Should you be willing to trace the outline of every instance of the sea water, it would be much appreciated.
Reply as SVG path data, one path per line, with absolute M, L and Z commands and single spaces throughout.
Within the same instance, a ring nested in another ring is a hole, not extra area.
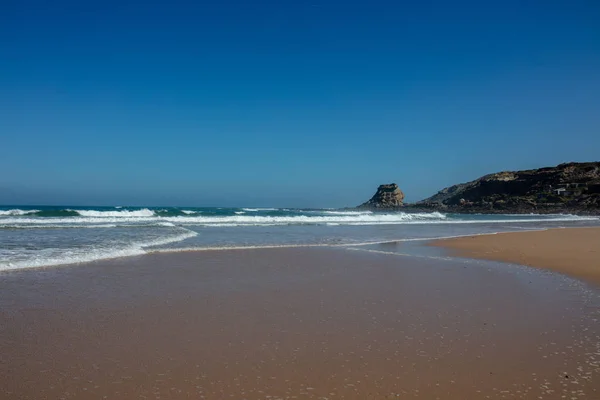
M 59 206 L 45 207 L 3 206 L 0 210 L 0 270 L 70 264 L 110 258 L 138 255 L 156 252 L 251 247 L 292 246 L 342 246 L 401 241 L 414 241 L 497 232 L 600 225 L 600 218 L 560 214 L 552 215 L 475 215 L 432 213 L 382 212 L 322 209 L 259 208 L 129 207 L 67 207 Z

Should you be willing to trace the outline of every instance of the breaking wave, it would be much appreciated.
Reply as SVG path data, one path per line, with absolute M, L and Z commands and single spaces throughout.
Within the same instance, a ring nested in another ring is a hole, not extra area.
M 583 217 L 572 215 L 463 215 L 434 212 L 409 213 L 403 212 L 379 212 L 345 209 L 321 209 L 170 207 L 143 207 L 5 206 L 0 209 L 0 270 L 77 263 L 102 259 L 135 255 L 168 249 L 204 247 L 234 247 L 260 245 L 344 244 L 425 236 L 432 237 L 441 235 L 523 229 L 535 229 L 546 226 L 577 225 L 598 224 L 599 217 Z M 373 228 L 360 229 L 363 224 Z
M 49 266 L 75 264 L 80 263 L 146 254 L 148 252 L 147 248 L 156 246 L 160 246 L 181 241 L 198 235 L 196 232 L 181 228 L 183 232 L 151 240 L 143 241 L 135 241 L 118 246 L 106 247 L 102 245 L 83 247 L 85 248 L 75 248 L 59 252 L 54 252 L 48 255 L 43 250 L 36 255 L 23 260 L 0 260 L 0 271 L 25 268 L 45 267 Z
M 287 225 L 382 225 L 405 224 L 488 224 L 512 222 L 516 223 L 537 222 L 583 221 L 598 220 L 598 217 L 584 217 L 572 215 L 537 215 L 487 216 L 487 218 L 479 218 L 457 215 L 447 215 L 439 212 L 423 213 L 406 213 L 402 212 L 382 213 L 375 213 L 368 211 L 295 211 L 285 212 L 281 210 L 271 213 L 253 215 L 251 211 L 231 211 L 224 215 L 196 212 L 192 214 L 182 212 L 187 210 L 153 210 L 145 208 L 136 210 L 51 210 L 42 211 L 30 210 L 20 213 L 16 210 L 7 210 L 0 218 L 0 228 L 57 227 L 75 226 L 106 227 L 108 223 L 117 226 L 260 226 Z M 44 213 L 42 218 L 39 213 Z M 53 218 L 48 218 L 49 213 Z
M 86 217 L 150 217 L 155 216 L 155 212 L 149 209 L 145 208 L 140 210 L 131 210 L 109 211 L 85 210 L 74 210 L 78 215 Z
M 0 210 L 0 216 L 18 216 L 30 214 L 34 214 L 40 211 L 38 210 L 27 210 L 15 209 L 11 209 L 9 210 Z

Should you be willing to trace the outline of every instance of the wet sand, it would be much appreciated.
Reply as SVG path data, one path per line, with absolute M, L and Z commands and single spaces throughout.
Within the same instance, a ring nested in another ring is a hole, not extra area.
M 455 255 L 466 257 L 502 261 L 540 268 L 545 268 L 588 281 L 600 286 L 600 227 L 590 228 L 569 228 L 530 232 L 515 232 L 456 238 L 437 241 L 431 245 L 449 248 Z
M 5 399 L 401 399 L 600 399 L 600 327 L 598 321 L 598 293 L 574 280 L 529 269 L 499 268 L 485 262 L 440 261 L 336 248 L 294 248 L 157 254 L 65 267 L 0 273 L 0 398 Z

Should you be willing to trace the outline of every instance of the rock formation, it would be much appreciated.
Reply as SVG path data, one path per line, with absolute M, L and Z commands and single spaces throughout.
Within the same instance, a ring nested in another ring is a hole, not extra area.
M 600 162 L 589 162 L 587 163 L 567 163 L 552 167 L 531 170 L 503 172 L 487 175 L 473 181 L 448 187 L 429 198 L 414 204 L 415 207 L 453 212 L 509 213 L 600 213 Z
M 401 207 L 403 206 L 404 194 L 394 182 L 390 184 L 384 184 L 379 186 L 374 196 L 368 201 L 358 207 L 367 209 L 371 208 L 382 209 L 387 209 Z

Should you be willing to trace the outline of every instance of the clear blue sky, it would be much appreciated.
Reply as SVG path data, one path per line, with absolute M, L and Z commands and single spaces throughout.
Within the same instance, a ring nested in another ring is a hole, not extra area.
M 0 15 L 0 204 L 109 204 L 229 206 L 352 206 L 369 198 L 379 183 L 397 182 L 412 201 L 428 196 L 441 188 L 499 170 L 532 168 L 572 161 L 600 160 L 600 1 L 593 1 L 292 1 L 63 1 L 3 0 Z

